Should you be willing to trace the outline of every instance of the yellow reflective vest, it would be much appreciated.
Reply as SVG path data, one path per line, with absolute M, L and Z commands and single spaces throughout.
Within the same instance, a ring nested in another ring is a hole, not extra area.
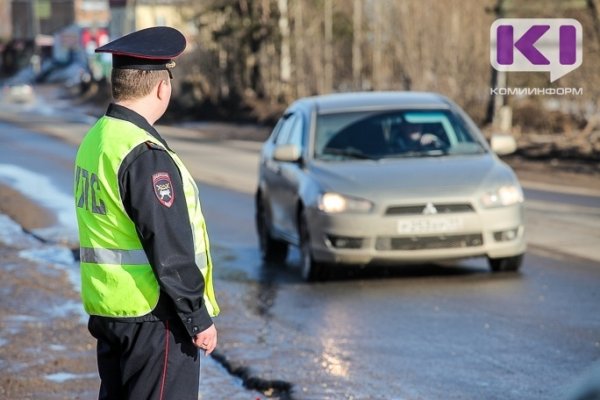
M 82 141 L 76 157 L 74 194 L 79 231 L 81 267 L 81 295 L 86 312 L 91 315 L 114 317 L 138 317 L 149 313 L 156 307 L 159 297 L 159 285 L 137 234 L 134 223 L 129 217 L 121 200 L 118 178 L 119 167 L 127 155 L 136 147 L 145 142 L 150 142 L 165 149 L 176 164 L 182 176 L 183 188 L 192 229 L 196 263 L 204 279 L 204 304 L 210 316 L 216 316 L 219 312 L 213 288 L 212 268 L 207 231 L 199 200 L 198 189 L 190 173 L 176 154 L 163 146 L 158 140 L 144 130 L 125 120 L 104 116 L 95 124 Z

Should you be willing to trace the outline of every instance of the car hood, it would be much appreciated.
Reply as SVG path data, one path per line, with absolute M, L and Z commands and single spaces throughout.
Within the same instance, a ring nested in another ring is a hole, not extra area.
M 309 172 L 318 183 L 322 191 L 331 191 L 375 200 L 380 198 L 401 197 L 405 199 L 410 198 L 447 196 L 448 197 L 473 195 L 480 190 L 485 190 L 515 181 L 514 175 L 511 169 L 490 153 L 479 155 L 410 158 L 400 159 L 333 161 L 315 161 L 309 168 Z

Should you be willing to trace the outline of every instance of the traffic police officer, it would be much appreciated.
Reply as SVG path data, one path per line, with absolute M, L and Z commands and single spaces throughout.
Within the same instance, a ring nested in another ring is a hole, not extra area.
M 74 190 L 80 242 L 82 297 L 85 310 L 90 314 L 88 329 L 97 340 L 97 358 L 101 382 L 99 399 L 198 399 L 199 363 L 198 348 L 210 354 L 217 344 L 217 333 L 211 318 L 220 312 L 214 295 L 208 237 L 194 180 L 180 159 L 153 126 L 166 110 L 170 99 L 173 59 L 182 53 L 187 42 L 179 31 L 168 27 L 154 27 L 132 33 L 98 48 L 97 52 L 113 53 L 112 85 L 114 102 L 83 139 L 76 157 Z

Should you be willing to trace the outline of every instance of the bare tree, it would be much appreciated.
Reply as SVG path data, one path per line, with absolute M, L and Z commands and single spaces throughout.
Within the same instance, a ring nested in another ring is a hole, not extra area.
M 199 2 L 190 0 L 185 12 L 198 28 L 196 61 L 187 63 L 190 72 L 189 83 L 196 86 L 193 91 L 218 104 L 247 106 L 257 100 L 269 106 L 286 104 L 292 97 L 355 89 L 435 91 L 454 99 L 478 121 L 483 122 L 492 87 L 498 87 L 498 80 L 491 81 L 493 72 L 489 60 L 489 29 L 494 19 L 501 15 L 490 11 L 501 10 L 507 4 L 514 8 L 526 7 L 528 13 L 535 9 L 543 10 L 542 17 L 569 16 L 580 20 L 584 29 L 584 63 L 559 81 L 560 86 L 585 87 L 584 94 L 573 99 L 560 98 L 564 111 L 576 106 L 586 122 L 600 109 L 600 75 L 596 72 L 600 60 L 600 0 L 561 1 L 557 0 L 530 0 L 526 2 L 499 0 L 206 0 Z M 547 76 L 541 73 L 509 74 L 512 86 L 540 86 L 548 84 Z M 538 97 L 533 100 L 541 104 L 545 99 Z M 517 98 L 508 100 L 517 107 Z M 595 130 L 596 126 L 588 125 L 587 131 Z
M 290 34 L 288 14 L 288 0 L 278 0 L 279 16 L 278 24 L 281 37 L 280 73 L 281 85 L 281 94 L 282 98 L 288 100 L 291 96 L 290 90 L 291 76 L 291 65 Z
M 294 65 L 296 89 L 296 96 L 301 97 L 305 96 L 307 93 L 305 78 L 305 61 L 304 54 L 305 50 L 304 33 L 304 14 L 303 12 L 304 4 L 302 0 L 296 0 L 294 3 L 294 32 L 295 54 L 295 61 Z
M 363 8 L 362 0 L 354 0 L 353 13 L 353 24 L 352 63 L 352 67 L 353 85 L 354 89 L 362 89 L 362 55 L 361 48 L 363 40 L 362 37 L 362 6 Z
M 333 0 L 324 0 L 324 7 L 325 47 L 324 62 L 324 92 L 331 92 L 333 89 Z
M 384 17 L 382 0 L 374 3 L 374 8 L 373 27 L 374 33 L 372 65 L 372 85 L 375 90 L 379 90 L 382 89 L 381 79 L 383 52 L 383 26 L 382 22 Z

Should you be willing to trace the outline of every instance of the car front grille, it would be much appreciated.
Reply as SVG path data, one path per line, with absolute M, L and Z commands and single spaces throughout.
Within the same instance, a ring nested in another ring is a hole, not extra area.
M 397 250 L 402 250 L 406 251 L 415 250 L 441 249 L 452 248 L 458 248 L 475 247 L 483 245 L 483 239 L 482 234 L 467 234 L 465 235 L 451 235 L 429 236 L 401 237 L 378 237 L 376 241 L 376 250 L 382 251 Z
M 402 206 L 394 206 L 388 207 L 385 213 L 387 215 L 417 215 L 426 214 L 427 209 L 433 210 L 431 206 L 435 207 L 435 211 L 432 213 L 439 214 L 474 212 L 473 206 L 469 203 L 453 203 L 451 204 L 433 204 L 429 205 L 425 204 Z

